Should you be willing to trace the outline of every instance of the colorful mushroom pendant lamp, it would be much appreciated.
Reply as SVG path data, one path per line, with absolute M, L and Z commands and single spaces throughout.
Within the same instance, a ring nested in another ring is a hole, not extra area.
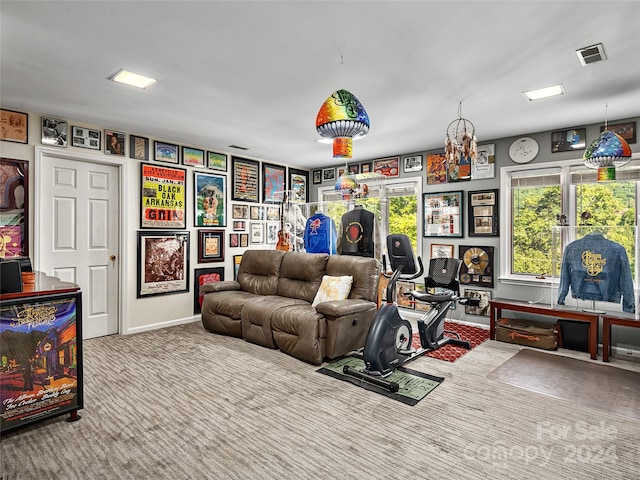
M 324 101 L 317 115 L 316 122 L 317 132 L 323 137 L 333 138 L 333 158 L 352 158 L 352 137 L 363 136 L 368 133 L 370 124 L 369 118 L 363 106 L 355 96 L 346 90 L 340 88 Z
M 611 181 L 615 180 L 615 168 L 624 165 L 629 162 L 632 154 L 630 146 L 621 136 L 614 132 L 607 130 L 605 125 L 605 130 L 597 137 L 585 151 L 583 157 L 584 165 L 590 168 L 598 169 L 598 181 Z

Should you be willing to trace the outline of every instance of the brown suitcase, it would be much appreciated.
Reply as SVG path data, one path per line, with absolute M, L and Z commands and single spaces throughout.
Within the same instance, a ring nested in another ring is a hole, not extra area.
M 549 350 L 557 350 L 557 327 L 555 323 L 548 323 L 530 320 L 506 318 L 500 318 L 496 324 L 495 333 L 496 340 Z

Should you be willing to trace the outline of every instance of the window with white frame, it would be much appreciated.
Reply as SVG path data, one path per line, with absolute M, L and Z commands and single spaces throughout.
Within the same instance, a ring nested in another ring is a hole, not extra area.
M 501 238 L 501 278 L 508 281 L 529 280 L 532 276 L 549 275 L 559 270 L 552 264 L 553 258 L 559 255 L 552 255 L 552 230 L 559 225 L 591 227 L 607 227 L 612 240 L 624 246 L 631 262 L 632 272 L 635 272 L 636 237 L 634 228 L 640 203 L 640 162 L 635 161 L 616 169 L 616 182 L 597 182 L 597 170 L 587 169 L 581 161 L 570 162 L 551 162 L 537 166 L 506 167 L 501 170 L 502 224 L 507 226 Z M 568 237 L 562 239 L 564 244 L 558 246 L 563 250 L 566 243 L 576 238 Z

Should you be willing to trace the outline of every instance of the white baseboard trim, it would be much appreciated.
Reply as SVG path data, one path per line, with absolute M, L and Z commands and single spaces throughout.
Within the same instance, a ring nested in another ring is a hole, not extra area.
M 201 317 L 199 314 L 193 316 L 161 322 L 156 323 L 147 325 L 140 327 L 129 328 L 126 332 L 122 333 L 124 335 L 139 333 L 178 325 L 201 321 Z

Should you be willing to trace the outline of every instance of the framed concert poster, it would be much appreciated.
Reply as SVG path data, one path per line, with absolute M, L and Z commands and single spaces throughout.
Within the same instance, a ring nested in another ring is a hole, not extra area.
M 447 162 L 444 153 L 438 153 L 434 154 L 428 154 L 426 159 L 427 167 L 427 184 L 432 185 L 446 183 L 447 181 Z
M 240 246 L 241 248 L 248 247 L 249 243 L 249 234 L 244 233 L 246 234 L 241 233 L 240 236 Z
M 286 167 L 277 165 L 270 164 L 263 162 L 262 165 L 262 180 L 263 190 L 262 199 L 263 203 L 271 203 L 280 202 L 283 200 L 284 192 L 286 189 Z
M 205 166 L 205 154 L 204 150 L 190 147 L 182 146 L 182 164 L 190 166 L 204 168 Z
M 309 172 L 307 171 L 289 168 L 289 189 L 291 192 L 289 201 L 297 203 L 307 203 L 309 198 L 308 184 L 309 180 Z
M 194 314 L 199 314 L 201 311 L 202 303 L 204 296 L 201 292 L 201 287 L 206 284 L 214 283 L 224 281 L 224 267 L 216 267 L 212 268 L 199 268 L 194 270 Z
M 133 158 L 138 160 L 149 161 L 149 138 L 133 135 L 129 135 L 129 154 L 130 158 Z
M 138 235 L 137 299 L 150 296 L 185 292 L 189 292 L 189 232 L 173 232 L 169 231 L 149 232 L 140 231 Z
M 21 256 L 28 256 L 29 252 L 28 245 L 29 207 L 28 162 L 24 160 L 18 160 L 6 158 L 0 158 L 0 192 L 3 192 L 0 196 L 0 258 L 5 258 Z
M 154 160 L 168 163 L 179 164 L 179 149 L 178 145 L 159 141 L 154 141 Z
M 259 168 L 260 162 L 238 157 L 232 157 L 232 200 L 252 202 L 259 203 Z
M 373 169 L 374 173 L 380 174 L 389 177 L 398 177 L 400 172 L 400 157 L 390 157 L 386 158 L 378 159 L 373 161 Z
M 423 194 L 423 209 L 424 215 L 423 224 L 424 228 L 423 233 L 423 237 L 463 237 L 463 191 L 454 191 L 450 192 L 446 192 L 427 194 Z
M 468 191 L 468 211 L 469 215 L 468 236 L 499 236 L 498 193 L 498 189 L 491 189 L 493 190 Z
M 207 154 L 207 168 L 214 170 L 217 170 L 225 172 L 227 171 L 227 166 L 228 156 L 225 154 L 216 152 L 208 151 Z
M 195 214 L 195 227 L 222 227 L 226 226 L 226 176 L 200 172 L 194 172 Z
M 459 257 L 462 261 L 462 263 L 459 275 L 460 283 L 464 285 L 472 285 L 490 288 L 494 288 L 494 248 L 487 246 L 467 246 L 459 245 Z
M 224 261 L 224 230 L 198 230 L 198 262 L 201 263 Z
M 178 167 L 167 167 L 150 164 L 141 163 L 141 228 L 167 228 L 182 229 L 186 228 L 186 170 Z

